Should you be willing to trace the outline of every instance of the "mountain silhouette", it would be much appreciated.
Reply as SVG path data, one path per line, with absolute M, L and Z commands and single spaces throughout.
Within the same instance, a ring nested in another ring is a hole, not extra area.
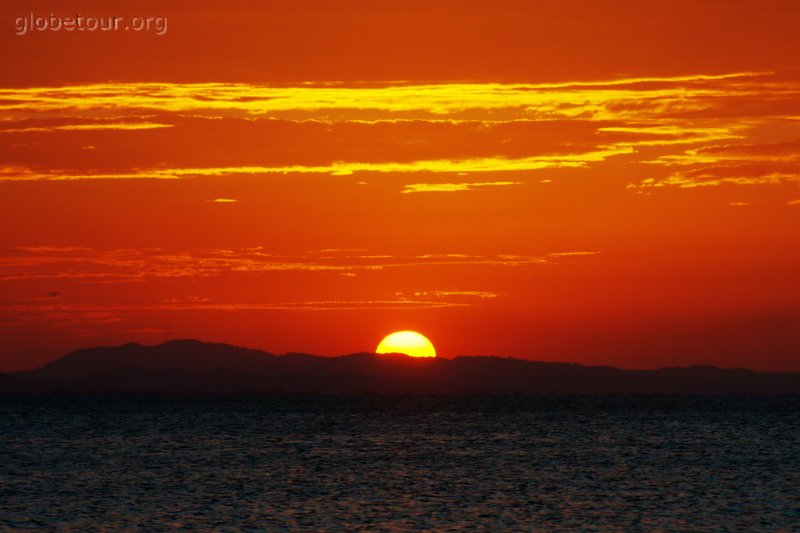
M 240 392 L 337 394 L 346 393 L 376 393 L 387 394 L 410 393 L 451 394 L 471 393 L 574 394 L 800 394 L 800 373 L 755 372 L 745 369 L 723 369 L 705 366 L 651 370 L 624 370 L 613 367 L 541 362 L 494 356 L 461 356 L 453 358 L 413 358 L 400 354 L 379 354 L 363 353 L 333 357 L 291 353 L 280 355 L 228 345 L 190 340 L 174 340 L 153 347 L 130 343 L 114 347 L 100 347 L 78 350 L 35 370 L 0 375 L 0 393 L 41 392 L 164 392 L 175 393 L 190 392 L 233 393 Z

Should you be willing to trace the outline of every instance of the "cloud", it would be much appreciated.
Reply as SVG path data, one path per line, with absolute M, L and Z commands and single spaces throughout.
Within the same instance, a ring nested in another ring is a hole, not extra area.
M 372 310 L 428 309 L 435 308 L 469 307 L 473 304 L 462 302 L 450 302 L 437 299 L 430 300 L 398 298 L 387 300 L 322 300 L 267 302 L 215 302 L 177 301 L 137 304 L 73 304 L 67 303 L 55 305 L 41 304 L 28 304 L 0 306 L 0 314 L 36 314 L 38 320 L 55 319 L 62 321 L 68 315 L 75 321 L 81 316 L 95 317 L 105 323 L 117 322 L 121 320 L 119 313 L 134 313 L 152 311 L 305 311 Z M 16 323 L 17 318 L 12 318 L 10 324 Z
M 633 189 L 690 188 L 729 185 L 766 185 L 795 180 L 800 173 L 800 82 L 795 77 L 768 72 L 734 72 L 532 84 L 518 83 L 307 83 L 294 86 L 239 83 L 111 83 L 40 87 L 0 87 L 0 129 L 13 141 L 0 146 L 0 181 L 129 180 L 166 180 L 261 175 L 457 174 L 520 173 L 551 169 L 591 169 L 623 163 L 649 167 L 629 187 Z M 520 183 L 522 176 L 477 181 L 416 179 L 401 192 L 449 192 Z M 767 143 L 759 140 L 774 124 L 780 124 Z M 97 148 L 79 158 L 74 153 L 85 145 Z M 36 150 L 25 136 L 36 132 L 48 134 L 37 136 Z M 203 165 L 197 165 L 197 152 L 204 153 Z M 153 142 L 164 148 L 152 151 Z
M 295 118 L 342 119 L 341 112 L 347 110 L 350 119 L 444 118 L 467 119 L 493 114 L 493 120 L 504 119 L 591 116 L 596 119 L 620 115 L 632 110 L 641 115 L 643 111 L 687 111 L 714 105 L 713 97 L 759 95 L 758 79 L 769 78 L 770 73 L 744 72 L 716 75 L 634 78 L 586 82 L 531 84 L 473 83 L 417 84 L 305 84 L 301 86 L 277 86 L 235 83 L 108 83 L 56 87 L 0 88 L 0 112 L 10 116 L 25 116 L 34 111 L 43 116 L 76 113 L 82 116 L 103 117 L 127 109 L 139 114 L 157 112 L 192 114 L 204 116 L 242 116 Z M 781 84 L 770 79 L 772 86 Z
M 73 124 L 46 126 L 33 126 L 14 128 L 0 128 L 0 133 L 35 133 L 65 131 L 92 131 L 115 130 L 125 131 L 134 130 L 145 130 L 174 127 L 174 124 L 140 122 L 128 123 L 123 122 L 119 123 L 102 123 L 80 124 Z
M 611 156 L 632 153 L 631 147 L 602 147 L 598 150 L 582 153 L 558 155 L 547 155 L 514 159 L 501 157 L 452 160 L 447 159 L 404 162 L 336 162 L 326 165 L 249 166 L 178 168 L 159 168 L 138 170 L 129 172 L 102 172 L 80 173 L 61 170 L 35 170 L 30 168 L 9 166 L 0 167 L 0 181 L 11 181 L 52 180 L 56 181 L 85 180 L 156 179 L 179 179 L 199 177 L 218 177 L 236 175 L 281 174 L 326 174 L 334 176 L 346 176 L 358 173 L 476 173 L 528 171 L 552 168 L 581 168 L 592 162 L 602 161 Z
M 173 251 L 156 248 L 122 249 L 101 250 L 81 247 L 19 247 L 0 252 L 0 281 L 29 280 L 77 280 L 89 283 L 141 282 L 163 278 L 194 278 L 280 272 L 308 272 L 312 273 L 377 271 L 385 269 L 477 265 L 507 267 L 552 264 L 567 256 L 595 255 L 599 252 L 586 251 L 562 252 L 539 255 L 497 254 L 477 255 L 451 253 L 402 256 L 332 249 L 293 255 L 268 253 L 261 248 L 178 250 Z
M 437 290 L 435 291 L 418 291 L 413 293 L 413 297 L 432 297 L 441 298 L 460 297 L 486 299 L 493 299 L 499 297 L 498 293 L 487 291 L 463 290 Z M 397 295 L 402 296 L 403 292 Z
M 688 188 L 709 187 L 725 185 L 772 185 L 800 181 L 800 142 L 780 142 L 764 144 L 737 144 L 715 145 L 686 150 L 682 153 L 664 155 L 648 163 L 670 168 L 679 169 L 663 178 L 646 178 L 638 183 L 630 184 L 629 188 L 638 189 L 661 188 L 665 187 Z
M 665 125 L 661 124 L 639 125 L 632 124 L 625 126 L 609 126 L 596 128 L 599 133 L 629 134 L 635 137 L 622 141 L 629 146 L 660 146 L 681 145 L 714 142 L 745 138 L 746 136 L 738 131 L 738 129 L 729 124 L 717 125 L 709 125 L 704 127 L 690 126 L 683 124 L 677 124 Z
M 11 331 L 15 339 L 36 339 L 45 334 L 50 338 L 80 338 L 119 333 L 142 327 L 152 328 L 153 313 L 325 312 L 367 310 L 463 309 L 489 305 L 504 294 L 478 287 L 458 286 L 460 276 L 451 277 L 457 285 L 441 285 L 442 281 L 414 285 L 414 289 L 396 292 L 396 283 L 366 287 L 350 280 L 350 276 L 366 274 L 378 275 L 389 269 L 460 269 L 474 267 L 505 269 L 536 268 L 560 263 L 572 257 L 591 256 L 595 251 L 564 251 L 538 255 L 514 254 L 478 254 L 449 251 L 437 253 L 398 254 L 360 248 L 327 248 L 294 253 L 283 253 L 260 246 L 233 248 L 171 250 L 159 248 L 98 249 L 80 246 L 27 246 L 0 250 L 0 280 L 8 296 L 0 301 L 0 331 Z M 280 287 L 286 284 L 284 274 L 315 276 L 286 290 L 263 292 L 241 291 L 242 287 Z M 125 282 L 143 284 L 142 290 L 131 291 L 122 287 Z M 321 294 L 317 284 L 332 273 L 338 277 L 324 279 L 326 289 Z M 193 294 L 201 285 L 209 290 L 207 294 Z M 207 281 L 199 285 L 193 282 L 201 279 Z
M 602 252 L 596 251 L 566 251 L 564 252 L 555 252 L 547 254 L 547 257 L 554 258 L 566 257 L 585 256 L 597 255 Z
M 709 173 L 696 172 L 692 174 L 676 173 L 662 179 L 647 178 L 636 184 L 628 184 L 629 189 L 643 189 L 671 187 L 686 189 L 721 186 L 726 185 L 775 185 L 800 180 L 800 174 L 788 174 L 774 173 L 750 176 L 730 176 L 722 177 Z
M 519 185 L 523 183 L 519 181 L 498 181 L 494 182 L 460 183 L 424 183 L 410 184 L 406 185 L 402 192 L 405 194 L 409 193 L 432 192 L 452 192 L 473 190 L 477 188 L 492 187 L 501 187 L 506 186 Z

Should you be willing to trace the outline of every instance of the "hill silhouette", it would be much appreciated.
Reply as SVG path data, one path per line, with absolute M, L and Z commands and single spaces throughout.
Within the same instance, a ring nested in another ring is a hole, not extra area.
M 0 375 L 0 393 L 39 392 L 189 392 L 230 393 L 238 392 L 331 393 L 421 393 L 444 394 L 478 393 L 639 394 L 800 394 L 800 373 L 764 373 L 741 369 L 723 369 L 705 366 L 651 370 L 624 370 L 611 367 L 539 362 L 511 358 L 484 356 L 460 356 L 452 359 L 436 358 L 413 358 L 399 354 L 377 354 L 363 353 L 333 357 L 294 353 L 281 355 L 227 345 L 189 340 L 176 340 L 153 346 L 130 343 L 114 347 L 100 347 L 78 350 L 35 370 Z

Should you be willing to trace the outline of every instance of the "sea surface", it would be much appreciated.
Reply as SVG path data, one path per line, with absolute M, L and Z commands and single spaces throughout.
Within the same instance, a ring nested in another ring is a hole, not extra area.
M 0 530 L 85 531 L 237 530 L 368 531 L 436 530 L 507 531 L 731 531 L 800 531 L 800 397 L 668 397 L 466 396 L 462 397 L 162 396 L 0 396 Z

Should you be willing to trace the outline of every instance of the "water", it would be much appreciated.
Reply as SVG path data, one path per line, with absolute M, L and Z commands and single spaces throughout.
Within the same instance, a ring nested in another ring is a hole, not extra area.
M 213 530 L 556 530 L 800 530 L 800 398 L 714 397 L 383 397 L 50 397 L 0 397 L 0 530 L 160 530 L 178 528 Z

